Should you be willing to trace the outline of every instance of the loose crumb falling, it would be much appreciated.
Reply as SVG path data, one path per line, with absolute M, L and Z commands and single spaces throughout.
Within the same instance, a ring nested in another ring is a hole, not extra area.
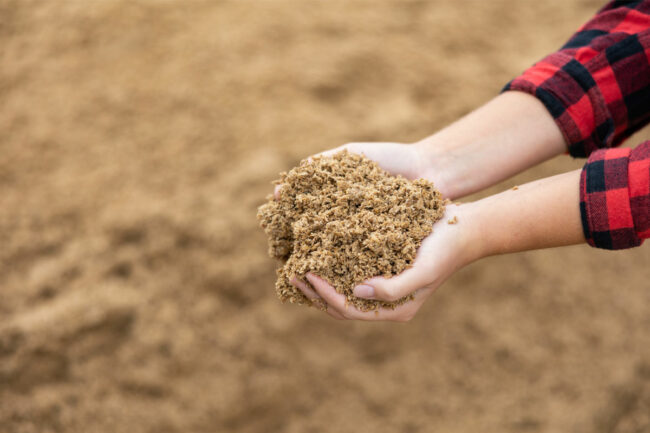
M 340 293 L 344 294 L 348 303 L 363 311 L 376 310 L 380 307 L 394 308 L 410 299 L 406 297 L 394 302 L 361 299 L 354 296 L 352 290 L 358 284 L 374 276 L 392 277 L 411 266 L 422 240 L 431 233 L 433 224 L 443 216 L 445 208 L 441 195 L 428 180 L 421 179 L 410 181 L 400 176 L 394 177 L 365 157 L 342 151 L 330 157 L 316 157 L 310 162 L 302 161 L 299 166 L 282 175 L 276 183 L 283 185 L 277 199 L 271 199 L 259 208 L 258 218 L 269 239 L 269 255 L 284 261 L 277 273 L 276 292 L 281 300 L 301 304 L 311 304 L 310 300 L 288 282 L 295 275 L 300 281 L 309 284 L 304 275 L 311 272 L 325 279 Z
M 520 188 L 516 185 L 512 187 L 511 190 L 515 191 L 519 189 Z
M 454 216 L 446 222 L 451 225 L 452 225 L 457 223 L 458 221 L 458 220 L 457 216 Z

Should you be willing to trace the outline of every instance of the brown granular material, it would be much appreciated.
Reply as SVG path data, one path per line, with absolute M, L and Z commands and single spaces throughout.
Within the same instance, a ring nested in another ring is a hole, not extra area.
M 355 286 L 372 277 L 379 276 L 390 277 L 398 274 L 410 266 L 423 239 L 431 233 L 433 224 L 443 216 L 445 205 L 441 195 L 428 180 L 421 179 L 410 181 L 400 176 L 392 176 L 372 161 L 362 156 L 342 151 L 330 157 L 316 157 L 311 161 L 303 161 L 274 183 L 283 185 L 276 200 L 270 196 L 268 202 L 259 208 L 258 218 L 269 239 L 269 255 L 284 262 L 277 272 L 276 292 L 281 300 L 301 304 L 313 304 L 304 294 L 289 283 L 293 276 L 308 284 L 304 274 L 310 272 L 328 281 L 338 292 L 345 295 L 348 303 L 363 311 L 375 310 L 380 307 L 394 308 L 410 299 L 405 297 L 394 302 L 368 300 L 355 297 L 352 292 Z

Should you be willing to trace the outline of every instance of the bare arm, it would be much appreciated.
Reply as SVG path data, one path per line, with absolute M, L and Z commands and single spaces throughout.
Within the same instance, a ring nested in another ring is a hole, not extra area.
M 437 187 L 452 199 L 479 191 L 566 151 L 566 144 L 561 132 L 546 108 L 537 98 L 522 92 L 507 92 L 498 96 L 483 106 L 433 135 L 415 144 L 421 159 L 420 175 L 433 180 Z
M 529 250 L 562 246 L 585 242 L 581 223 L 579 205 L 579 183 L 581 169 L 535 181 L 514 189 L 472 203 L 467 206 L 467 216 L 474 243 L 479 246 L 478 257 Z

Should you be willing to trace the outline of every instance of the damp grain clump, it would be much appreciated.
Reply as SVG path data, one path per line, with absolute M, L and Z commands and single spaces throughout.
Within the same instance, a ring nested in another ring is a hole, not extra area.
M 352 289 L 360 283 L 374 276 L 390 277 L 400 273 L 412 265 L 422 240 L 431 233 L 433 224 L 443 216 L 445 204 L 440 194 L 429 181 L 422 179 L 411 181 L 399 176 L 392 176 L 371 160 L 344 150 L 330 157 L 316 157 L 282 174 L 276 184 L 283 184 L 277 198 L 270 196 L 268 202 L 259 208 L 258 218 L 269 239 L 269 255 L 283 262 L 277 273 L 276 291 L 282 301 L 311 305 L 311 301 L 288 281 L 294 277 L 308 284 L 304 274 L 311 272 L 325 279 L 340 293 L 346 296 L 348 303 L 363 311 L 375 310 L 381 307 L 392 308 L 409 300 L 409 296 L 390 303 L 354 297 Z

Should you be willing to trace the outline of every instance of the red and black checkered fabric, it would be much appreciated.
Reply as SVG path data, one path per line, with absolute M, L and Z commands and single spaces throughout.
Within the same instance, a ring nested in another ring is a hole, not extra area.
M 642 239 L 650 237 L 650 140 L 633 149 L 626 148 L 602 149 L 592 153 L 581 174 L 580 187 L 582 223 L 586 240 L 590 245 L 608 249 L 618 249 L 634 247 L 642 244 Z
M 581 213 L 585 237 L 592 246 L 609 249 L 627 248 L 640 245 L 642 239 L 650 237 L 648 180 L 650 176 L 650 143 L 645 143 L 634 149 L 607 149 L 619 144 L 633 133 L 650 122 L 650 0 L 640 1 L 614 1 L 609 3 L 591 20 L 581 27 L 561 49 L 540 61 L 505 86 L 504 91 L 511 90 L 523 91 L 534 95 L 546 106 L 565 137 L 570 155 L 577 157 L 591 156 L 583 170 L 581 184 Z
M 617 146 L 627 137 L 650 121 L 650 0 L 625 2 L 615 1 L 608 4 L 591 20 L 582 27 L 561 49 L 545 58 L 506 85 L 505 90 L 517 90 L 533 94 L 544 103 L 563 133 L 572 155 L 578 157 L 588 156 L 594 149 Z

